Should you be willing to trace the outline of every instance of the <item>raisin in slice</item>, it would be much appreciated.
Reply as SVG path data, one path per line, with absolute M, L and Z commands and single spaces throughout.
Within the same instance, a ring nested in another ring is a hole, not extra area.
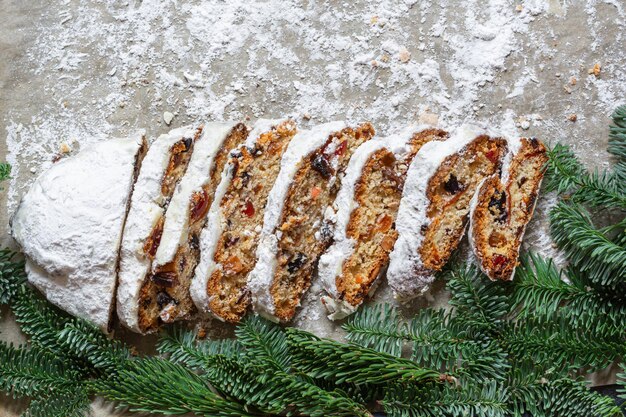
M 174 303 L 175 301 L 168 293 L 164 291 L 160 291 L 157 295 L 156 300 L 159 309 L 161 309 L 165 306 L 171 303 Z
M 330 162 L 326 159 L 324 155 L 318 152 L 311 160 L 311 164 L 314 170 L 315 170 L 325 179 L 329 179 L 333 172 Z
M 508 217 L 506 207 L 506 193 L 496 191 L 490 200 L 488 206 L 490 213 L 494 216 L 496 221 L 501 222 L 505 222 Z
M 463 189 L 463 185 L 459 183 L 458 179 L 457 178 L 454 174 L 450 174 L 449 178 L 448 179 L 444 184 L 444 189 L 449 193 L 454 194 Z
M 289 273 L 294 273 L 298 270 L 305 264 L 307 260 L 307 256 L 301 253 L 297 253 L 289 262 L 287 266 L 287 269 Z

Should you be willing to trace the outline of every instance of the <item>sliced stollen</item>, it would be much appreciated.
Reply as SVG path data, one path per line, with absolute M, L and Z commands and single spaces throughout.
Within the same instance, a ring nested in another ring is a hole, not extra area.
M 49 301 L 71 314 L 87 320 L 105 330 L 109 327 L 115 291 L 117 261 L 126 213 L 137 171 L 148 146 L 141 131 L 128 138 L 105 140 L 85 148 L 75 155 L 57 162 L 49 169 L 40 175 L 23 198 L 11 221 L 12 235 L 20 245 L 27 258 L 26 267 L 28 280 L 42 292 Z
M 117 314 L 122 324 L 131 330 L 142 333 L 154 331 L 151 304 L 141 291 L 151 269 L 152 263 L 162 237 L 166 209 L 177 185 L 185 172 L 192 153 L 194 142 L 202 133 L 202 128 L 195 129 L 188 127 L 182 127 L 171 131 L 158 137 L 151 145 L 145 157 L 135 185 L 124 230 L 120 254 L 117 295 Z
M 166 212 L 160 242 L 153 261 L 151 272 L 141 287 L 139 296 L 140 312 L 146 330 L 154 329 L 162 323 L 168 323 L 181 319 L 187 319 L 194 313 L 195 309 L 189 294 L 189 287 L 199 256 L 199 235 L 206 222 L 206 215 L 211 204 L 224 167 L 228 159 L 229 151 L 244 141 L 247 135 L 247 129 L 244 124 L 226 123 L 206 123 L 202 129 L 202 133 L 195 142 L 189 164 L 184 175 L 176 187 Z
M 334 206 L 337 212 L 333 243 L 321 257 L 318 266 L 318 274 L 328 295 L 321 298 L 329 314 L 329 318 L 333 320 L 344 318 L 353 313 L 375 287 L 377 279 L 384 271 L 388 262 L 389 254 L 394 245 L 397 235 L 394 225 L 407 169 L 415 155 L 424 144 L 434 140 L 444 140 L 448 137 L 445 131 L 424 126 L 409 128 L 398 134 L 379 140 L 375 139 L 360 146 L 355 152 L 350 161 Z
M 464 126 L 453 132 L 449 140 L 442 142 L 436 141 L 425 144 L 415 156 L 409 167 L 396 220 L 397 239 L 390 257 L 387 278 L 396 298 L 401 301 L 407 301 L 423 293 L 434 279 L 434 273 L 443 267 L 463 237 L 468 220 L 470 202 L 479 184 L 486 178 L 499 171 L 507 147 L 504 139 L 491 137 L 471 127 Z
M 331 242 L 332 235 L 329 225 L 324 223 L 326 214 L 331 220 L 334 216 L 330 207 L 336 196 L 349 160 L 360 145 L 373 137 L 375 129 L 368 123 L 350 128 L 341 121 L 318 126 L 308 131 L 297 133 L 282 159 L 279 176 L 270 193 L 263 225 L 261 243 L 257 248 L 258 261 L 248 280 L 248 286 L 252 295 L 254 311 L 272 320 L 287 321 L 293 317 L 304 293 L 309 287 L 319 257 Z
M 199 311 L 213 314 L 218 319 L 233 322 L 239 321 L 245 314 L 250 303 L 250 297 L 246 287 L 247 277 L 256 262 L 256 251 L 269 192 L 278 174 L 282 155 L 296 133 L 295 123 L 289 119 L 275 120 L 262 119 L 256 122 L 245 143 L 232 151 L 229 162 L 222 172 L 221 181 L 217 189 L 215 198 L 209 210 L 207 227 L 202 232 L 200 240 L 201 256 L 192 282 L 191 295 Z
M 518 262 L 519 252 L 526 227 L 533 214 L 548 157 L 544 144 L 534 138 L 508 139 L 508 152 L 503 163 L 502 176 L 494 175 L 484 180 L 477 190 L 471 203 L 469 238 L 470 244 L 481 268 L 491 280 L 511 280 Z

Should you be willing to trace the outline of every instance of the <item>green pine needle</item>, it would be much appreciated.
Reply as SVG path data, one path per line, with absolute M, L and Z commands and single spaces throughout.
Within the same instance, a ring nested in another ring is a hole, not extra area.
M 344 383 L 363 384 L 385 384 L 393 382 L 416 383 L 444 379 L 447 377 L 436 371 L 422 368 L 412 361 L 376 351 L 371 349 L 349 344 L 344 344 L 328 339 L 321 339 L 309 333 L 293 328 L 286 328 L 288 338 L 297 366 L 311 377 L 334 381 L 338 384 Z
M 626 105 L 622 105 L 615 110 L 612 116 L 613 124 L 610 128 L 608 151 L 619 158 L 619 162 L 626 162 Z
M 78 389 L 71 392 L 59 392 L 56 390 L 48 396 L 36 398 L 31 401 L 27 410 L 22 417 L 84 417 L 90 415 L 91 401 L 85 389 Z
M 0 305 L 8 304 L 15 296 L 22 287 L 26 280 L 26 276 L 24 270 L 24 261 L 16 261 L 17 253 L 7 249 L 2 249 L 0 252 Z
M 525 385 L 520 385 L 510 389 L 513 415 L 520 416 L 525 412 L 534 417 L 550 417 L 557 416 L 580 417 L 619 417 L 623 415 L 620 409 L 612 399 L 589 390 L 585 382 L 581 380 L 575 380 L 567 378 L 561 378 L 552 381 L 541 379 Z
M 559 202 L 553 209 L 550 214 L 552 236 L 556 244 L 566 252 L 571 263 L 583 273 L 588 274 L 593 281 L 603 286 L 616 285 L 623 283 L 626 276 L 624 272 L 626 268 L 626 247 L 617 244 L 610 239 L 608 234 L 616 228 L 595 229 L 589 214 L 581 205 L 573 203 Z
M 481 273 L 477 266 L 471 264 L 465 267 L 451 267 L 448 272 L 448 288 L 451 294 L 450 304 L 455 307 L 456 315 L 456 321 L 461 325 L 466 326 L 467 331 L 475 331 L 487 335 L 496 332 L 505 319 L 511 307 L 508 292 L 509 283 L 497 282 L 490 281 L 485 275 Z
M 167 414 L 179 414 L 192 413 L 205 416 L 228 417 L 257 417 L 259 413 L 248 411 L 243 405 L 224 399 L 213 391 L 202 378 L 182 366 L 160 358 L 153 357 L 128 361 L 122 369 L 106 378 L 94 381 L 92 385 L 98 394 L 109 400 L 117 402 L 135 412 L 141 412 Z
M 621 172 L 597 171 L 589 173 L 568 146 L 558 144 L 553 148 L 548 150 L 549 162 L 548 160 L 545 181 L 545 187 L 547 191 L 555 191 L 560 194 L 570 194 L 569 198 L 576 202 L 583 203 L 592 207 L 615 208 L 626 209 L 626 186 L 622 180 Z
M 3 163 L 0 163 L 0 182 L 7 180 L 10 178 L 11 170 L 11 165 L 5 162 L 1 162 Z M 0 190 L 2 189 L 1 187 Z
M 404 343 L 412 339 L 406 324 L 400 320 L 397 310 L 391 304 L 380 303 L 372 306 L 365 306 L 351 316 L 347 322 L 343 325 L 343 329 L 347 332 L 347 339 L 356 344 L 395 356 L 401 356 Z
M 616 330 L 626 328 L 626 300 L 616 299 L 614 294 L 610 297 L 594 288 L 587 285 L 582 276 L 570 270 L 566 275 L 567 282 L 551 260 L 546 260 L 535 254 L 530 254 L 521 258 L 521 266 L 517 269 L 513 297 L 514 303 L 519 306 L 518 312 L 521 316 L 528 317 L 536 316 L 548 319 L 554 316 L 557 312 L 568 317 L 574 325 L 581 329 L 603 326 Z
M 421 417 L 425 416 L 432 417 L 458 416 L 475 417 L 505 417 L 509 415 L 508 393 L 506 389 L 493 381 L 489 381 L 480 386 L 474 386 L 464 387 L 428 384 L 422 387 L 395 386 L 388 390 L 387 395 L 382 403 L 388 417 Z
M 17 347 L 0 342 L 0 390 L 11 393 L 14 398 L 25 396 L 46 396 L 54 391 L 63 392 L 72 392 L 80 387 L 83 375 L 78 371 L 52 354 L 35 348 Z
M 595 329 L 591 328 L 581 331 L 571 324 L 570 320 L 560 317 L 555 317 L 548 321 L 534 317 L 516 322 L 501 332 L 501 344 L 510 355 L 517 361 L 529 361 L 540 364 L 547 364 L 560 369 L 575 370 L 586 368 L 593 371 L 603 369 L 613 362 L 626 354 L 626 337 L 621 328 L 608 333 L 605 329 Z

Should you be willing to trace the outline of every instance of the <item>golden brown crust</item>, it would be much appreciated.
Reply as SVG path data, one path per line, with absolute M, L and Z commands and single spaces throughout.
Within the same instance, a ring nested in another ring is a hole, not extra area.
M 242 146 L 240 156 L 230 159 L 236 165 L 233 179 L 221 204 L 223 215 L 226 220 L 223 231 L 219 239 L 214 259 L 221 267 L 214 271 L 208 281 L 207 288 L 209 299 L 209 307 L 213 313 L 225 321 L 238 322 L 245 314 L 250 303 L 250 296 L 246 289 L 247 276 L 256 263 L 256 247 L 258 243 L 258 230 L 262 226 L 264 209 L 269 192 L 278 174 L 281 156 L 296 132 L 295 124 L 289 121 L 280 124 L 270 131 L 262 134 L 256 142 L 255 149 L 251 151 Z
M 481 135 L 476 138 L 461 151 L 446 158 L 428 182 L 426 193 L 430 202 L 426 212 L 431 221 L 424 232 L 424 242 L 420 249 L 420 254 L 424 268 L 430 271 L 440 270 L 447 262 L 463 236 L 467 223 L 471 198 L 480 182 L 500 169 L 502 158 L 506 149 L 506 141 L 501 138 L 492 138 L 486 135 Z
M 362 303 L 374 284 L 382 269 L 386 267 L 389 260 L 389 255 L 397 238 L 395 227 L 395 221 L 404 183 L 405 174 L 414 156 L 424 144 L 433 140 L 446 140 L 447 132 L 437 129 L 428 129 L 415 134 L 409 142 L 410 151 L 403 159 L 397 159 L 392 152 L 382 149 L 372 154 L 364 167 L 360 178 L 355 189 L 355 199 L 358 206 L 352 211 L 346 234 L 355 242 L 354 252 L 344 261 L 341 274 L 335 280 L 340 299 L 356 307 Z
M 192 195 L 192 204 L 190 204 L 188 239 L 185 243 L 181 244 L 172 262 L 158 267 L 145 281 L 140 291 L 139 325 L 143 332 L 151 332 L 164 322 L 171 322 L 181 319 L 189 319 L 195 312 L 195 307 L 189 295 L 189 285 L 199 258 L 199 235 L 206 222 L 206 213 L 212 202 L 215 190 L 221 178 L 221 172 L 227 160 L 230 150 L 246 140 L 247 134 L 247 129 L 244 124 L 240 123 L 233 128 L 218 151 L 210 174 L 212 179 L 203 187 L 202 192 L 197 192 Z M 164 216 L 160 220 L 160 230 L 162 231 Z M 170 173 L 175 172 L 174 168 L 168 167 Z
M 326 144 L 339 140 L 334 152 L 338 162 L 335 170 L 330 164 L 319 164 L 320 159 L 325 155 L 325 146 L 319 149 L 301 162 L 287 196 L 282 215 L 282 222 L 279 228 L 282 234 L 278 244 L 277 265 L 270 290 L 275 306 L 274 314 L 280 321 L 288 321 L 292 319 L 304 293 L 310 286 L 312 274 L 321 255 L 331 242 L 329 231 L 321 225 L 325 209 L 332 204 L 340 187 L 341 173 L 344 171 L 352 154 L 360 144 L 372 138 L 375 132 L 371 124 L 366 123 L 356 128 L 346 128 L 330 137 Z
M 472 237 L 474 250 L 482 268 L 491 280 L 510 280 L 518 263 L 518 256 L 525 227 L 532 217 L 547 159 L 546 147 L 539 140 L 522 138 L 521 150 L 513 157 L 509 170 L 509 181 L 503 185 L 498 176 L 491 177 L 484 182 L 478 193 L 475 207 L 472 214 Z

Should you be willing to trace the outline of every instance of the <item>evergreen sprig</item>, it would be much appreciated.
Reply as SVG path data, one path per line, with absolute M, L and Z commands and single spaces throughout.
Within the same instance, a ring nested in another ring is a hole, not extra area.
M 610 126 L 608 152 L 614 155 L 618 158 L 618 168 L 623 168 L 623 163 L 626 162 L 626 105 L 622 105 L 615 110 L 612 116 L 613 121 L 613 125 Z
M 288 340 L 293 352 L 297 367 L 313 378 L 319 378 L 325 380 L 332 380 L 339 384 L 343 383 L 364 384 L 384 384 L 396 382 L 415 383 L 437 380 L 445 380 L 447 376 L 434 370 L 422 368 L 414 362 L 409 360 L 355 345 L 345 344 L 328 339 L 321 339 L 310 333 L 293 328 L 287 328 Z
M 382 404 L 388 417 L 444 417 L 448 416 L 487 417 L 504 417 L 509 415 L 508 393 L 506 388 L 493 381 L 488 381 L 481 385 L 465 387 L 430 384 L 420 387 L 397 385 L 389 389 Z
M 193 413 L 206 416 L 227 417 L 253 417 L 261 414 L 248 411 L 246 407 L 236 402 L 227 400 L 216 394 L 202 378 L 183 366 L 161 358 L 151 357 L 127 361 L 125 365 L 116 372 L 106 377 L 94 381 L 92 385 L 95 391 L 106 399 L 117 402 L 121 406 L 128 407 L 131 411 L 167 414 L 178 414 Z
M 5 162 L 1 162 L 3 163 L 0 163 L 0 182 L 7 180 L 10 178 L 11 170 L 11 165 Z M 2 190 L 1 186 L 0 190 Z
M 578 203 L 584 203 L 592 207 L 615 208 L 626 210 L 626 202 L 625 187 L 622 176 L 614 171 L 596 171 L 589 173 L 568 146 L 558 144 L 548 151 L 549 159 L 546 174 L 546 191 L 555 191 L 560 194 L 569 194 L 569 198 Z
M 55 391 L 68 393 L 80 388 L 83 375 L 78 371 L 52 354 L 35 348 L 17 347 L 4 343 L 0 343 L 0 389 L 11 394 L 15 397 L 30 396 L 47 396 Z
M 602 228 L 596 228 L 593 224 L 589 212 L 579 204 L 561 201 L 550 213 L 550 225 L 552 237 L 557 245 L 565 251 L 570 262 L 582 273 L 587 274 L 591 280 L 603 286 L 614 286 L 624 283 L 626 266 L 626 247 L 610 239 L 609 234 L 616 229 L 623 229 L 626 225 L 626 221 Z
M 547 320 L 553 317 L 558 311 L 561 316 L 565 316 L 578 328 L 612 328 L 617 329 L 626 327 L 626 297 L 620 298 L 618 293 L 607 293 L 596 287 L 589 286 L 587 280 L 580 274 L 571 269 L 564 272 L 559 270 L 553 262 L 531 253 L 521 258 L 521 265 L 517 269 L 513 295 L 514 303 L 519 306 L 518 315 L 525 317 L 539 317 Z

